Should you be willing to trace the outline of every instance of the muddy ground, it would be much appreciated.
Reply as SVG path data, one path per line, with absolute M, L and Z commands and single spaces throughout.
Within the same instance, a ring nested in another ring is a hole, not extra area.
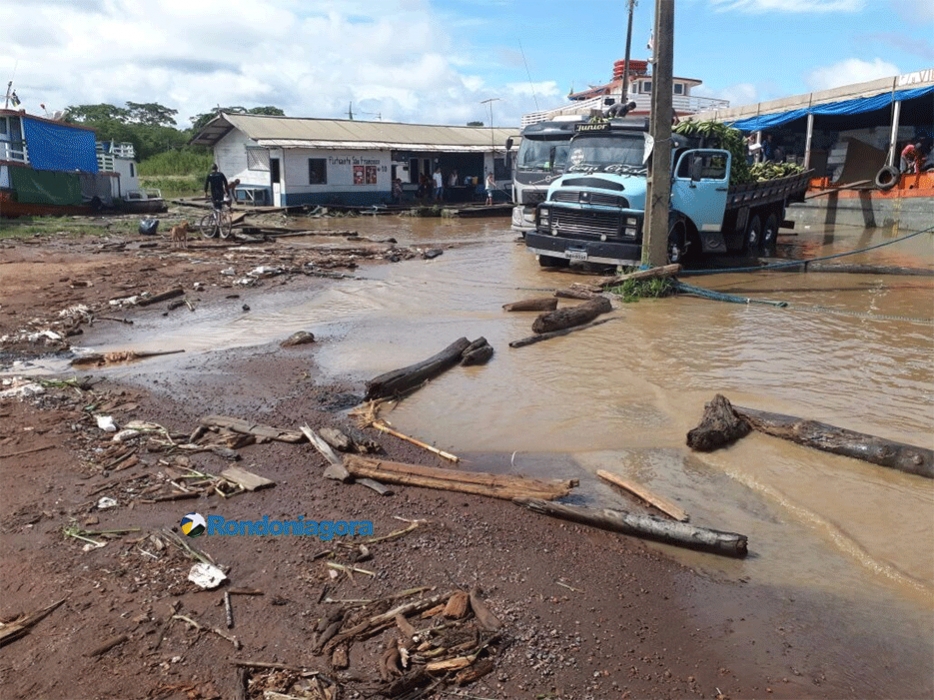
M 546 518 L 505 501 L 397 485 L 392 496 L 322 478 L 326 462 L 308 443 L 261 442 L 237 448 L 235 464 L 274 481 L 276 486 L 223 498 L 207 486 L 196 499 L 160 501 L 190 469 L 213 476 L 234 464 L 226 455 L 178 449 L 207 414 L 229 415 L 283 428 L 357 428 L 347 409 L 362 401 L 364 385 L 324 383 L 315 370 L 315 343 L 284 349 L 277 344 L 180 358 L 152 372 L 141 370 L 118 382 L 93 369 L 68 372 L 36 394 L 22 390 L 0 400 L 0 569 L 3 573 L 0 618 L 6 624 L 63 599 L 61 605 L 0 651 L 0 682 L 9 698 L 208 698 L 369 697 L 578 698 L 931 697 L 930 668 L 907 668 L 880 681 L 875 669 L 898 663 L 897 654 L 885 640 L 848 638 L 843 621 L 846 603 L 732 581 L 716 581 L 681 566 L 639 540 Z M 37 356 L 68 356 L 71 342 L 90 343 L 101 324 L 121 324 L 145 313 L 192 313 L 185 304 L 168 310 L 171 301 L 187 299 L 195 309 L 243 302 L 237 295 L 250 283 L 251 294 L 283 284 L 310 291 L 361 265 L 384 264 L 421 254 L 386 242 L 340 240 L 326 253 L 294 248 L 287 239 L 233 248 L 225 242 L 192 241 L 187 251 L 172 249 L 163 237 L 92 235 L 11 239 L 0 244 L 0 360 L 8 380 Z M 430 648 L 413 649 L 409 668 L 389 671 L 380 660 L 404 633 L 396 625 L 343 646 L 347 660 L 320 646 L 322 623 L 344 611 L 342 630 L 397 603 L 378 602 L 363 608 L 351 601 L 380 599 L 416 586 L 428 589 L 399 601 L 473 589 L 502 625 L 497 632 L 468 612 L 466 618 L 406 616 L 421 637 L 455 650 L 435 658 L 468 657 L 469 663 L 406 685 L 429 660 Z M 171 538 L 188 512 L 237 518 L 372 520 L 376 539 L 418 524 L 397 538 L 369 545 L 370 559 L 354 563 L 359 550 L 311 537 L 205 537 L 183 540 L 225 569 L 229 580 L 217 590 L 203 591 L 187 579 L 194 560 Z M 451 467 L 429 452 L 371 429 L 361 431 L 394 460 Z M 96 415 L 111 415 L 119 428 L 136 419 L 164 427 L 121 443 L 99 428 Z M 111 304 L 111 300 L 168 290 L 183 287 L 185 296 L 145 307 Z M 225 623 L 224 590 L 261 592 L 231 595 L 233 628 Z M 277 267 L 276 274 L 246 283 L 246 270 Z M 237 666 L 235 660 L 282 665 L 278 669 Z M 489 672 L 459 686 L 471 668 Z M 370 573 L 348 573 L 331 565 L 356 566 Z

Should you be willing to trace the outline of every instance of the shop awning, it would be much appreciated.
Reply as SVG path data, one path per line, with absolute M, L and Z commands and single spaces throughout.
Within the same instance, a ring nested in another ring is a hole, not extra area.
M 934 85 L 919 88 L 889 92 L 872 96 L 837 102 L 818 104 L 785 112 L 756 116 L 732 122 L 732 126 L 744 132 L 751 132 L 771 129 L 807 116 L 808 114 L 837 116 L 860 114 L 886 108 L 894 102 L 901 102 L 918 98 L 934 93 Z

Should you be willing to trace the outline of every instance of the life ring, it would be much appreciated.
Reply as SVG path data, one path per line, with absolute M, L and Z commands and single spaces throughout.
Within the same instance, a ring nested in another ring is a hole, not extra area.
M 875 187 L 882 191 L 886 191 L 894 187 L 899 181 L 901 174 L 898 168 L 888 165 L 881 168 L 877 174 L 874 181 Z

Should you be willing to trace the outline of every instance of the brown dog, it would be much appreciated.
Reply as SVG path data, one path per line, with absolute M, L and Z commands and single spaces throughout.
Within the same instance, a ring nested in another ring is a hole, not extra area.
M 170 229 L 169 234 L 172 248 L 180 247 L 187 248 L 187 235 L 190 229 L 189 221 L 184 221 Z

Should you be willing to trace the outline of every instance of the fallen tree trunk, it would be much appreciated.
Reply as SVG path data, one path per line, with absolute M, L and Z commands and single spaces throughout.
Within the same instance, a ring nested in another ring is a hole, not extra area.
M 225 428 L 237 433 L 253 435 L 259 437 L 290 443 L 298 443 L 305 440 L 305 436 L 300 432 L 277 428 L 233 417 L 214 415 L 210 415 L 201 419 L 200 424 L 207 427 L 214 427 Z
M 617 286 L 628 280 L 644 280 L 658 278 L 665 278 L 677 275 L 681 270 L 681 264 L 671 264 L 638 271 L 614 277 L 604 278 L 597 283 L 604 289 Z
M 554 297 L 548 297 L 546 298 L 538 298 L 523 300 L 507 304 L 502 307 L 506 312 L 531 311 L 548 311 L 557 309 L 558 299 Z
M 545 333 L 538 334 L 508 343 L 511 348 L 519 348 L 549 339 L 569 334 L 569 333 L 594 327 L 614 319 L 610 318 L 596 321 L 583 325 Z
M 466 366 L 486 364 L 492 357 L 495 352 L 483 336 L 474 341 L 463 351 L 462 356 L 461 365 Z
M 545 333 L 585 324 L 591 322 L 598 316 L 612 310 L 612 304 L 608 298 L 601 296 L 576 306 L 560 309 L 542 314 L 533 322 L 532 329 L 534 333 Z
M 733 405 L 734 412 L 756 430 L 774 436 L 783 438 L 813 448 L 858 459 L 882 466 L 929 478 L 934 478 L 934 451 L 841 428 L 828 424 L 793 416 L 756 410 Z
M 462 337 L 437 354 L 422 362 L 382 374 L 367 383 L 366 400 L 396 396 L 403 394 L 415 389 L 424 382 L 437 376 L 460 362 L 462 354 L 471 343 L 466 338 Z
M 594 509 L 550 503 L 535 499 L 515 499 L 516 503 L 535 511 L 555 517 L 632 536 L 650 539 L 672 545 L 705 551 L 730 557 L 743 558 L 747 555 L 747 536 L 694 526 L 684 523 L 608 509 Z
M 596 297 L 598 293 L 583 289 L 567 288 L 565 289 L 559 289 L 555 291 L 554 296 L 557 298 L 562 298 L 584 300 L 590 300 Z
M 736 415 L 729 401 L 718 393 L 712 401 L 705 405 L 704 413 L 700 424 L 687 433 L 687 444 L 692 450 L 708 452 L 730 444 L 747 435 L 751 429 L 749 424 L 744 420 Z
M 516 475 L 503 475 L 436 468 L 427 466 L 372 459 L 347 454 L 344 459 L 344 465 L 348 472 L 355 477 L 373 478 L 382 482 L 469 493 L 505 499 L 523 497 L 550 500 L 565 496 L 578 484 L 575 480 L 542 480 Z

